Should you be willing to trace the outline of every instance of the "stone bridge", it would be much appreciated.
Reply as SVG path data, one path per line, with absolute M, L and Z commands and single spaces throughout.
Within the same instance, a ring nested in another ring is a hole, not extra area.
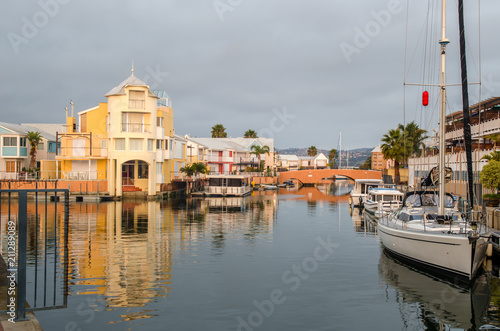
M 323 179 L 331 178 L 337 175 L 347 177 L 352 180 L 359 179 L 382 179 L 382 172 L 374 170 L 365 170 L 343 169 L 321 169 L 317 170 L 311 169 L 313 170 L 302 170 L 282 172 L 279 173 L 279 182 L 282 183 L 287 180 L 291 180 L 295 179 L 306 185 L 315 184 L 319 182 Z

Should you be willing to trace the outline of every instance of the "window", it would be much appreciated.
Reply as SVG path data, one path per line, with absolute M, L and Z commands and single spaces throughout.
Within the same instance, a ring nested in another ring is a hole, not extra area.
M 122 114 L 122 132 L 148 132 L 148 130 L 146 130 L 146 126 L 144 124 L 144 114 L 142 113 L 124 112 Z
M 43 142 L 39 142 L 38 145 L 37 149 L 41 151 L 45 150 L 44 149 L 44 144 Z
M 142 151 L 143 149 L 143 139 L 137 138 L 131 138 L 129 139 L 130 149 L 132 151 Z
M 16 161 L 6 161 L 6 172 L 11 173 L 12 173 L 16 172 L 16 168 L 15 170 L 16 165 Z
M 148 164 L 142 161 L 139 161 L 138 164 L 138 178 L 141 179 L 147 179 L 148 177 Z
M 157 117 L 157 127 L 163 127 L 163 117 Z
M 168 150 L 169 147 L 167 146 L 169 146 L 168 141 L 169 140 L 165 140 L 165 150 Z
M 80 122 L 81 130 L 80 130 L 82 133 L 86 133 L 87 131 L 87 114 L 82 114 L 80 118 Z
M 162 150 L 163 148 L 162 143 L 163 145 L 163 140 L 156 140 L 156 149 L 158 150 Z
M 157 162 L 156 165 L 156 174 L 158 175 L 162 175 L 163 169 L 163 164 L 161 162 Z
M 136 91 L 133 90 L 129 91 L 129 108 L 132 109 L 145 109 L 145 92 L 143 91 Z
M 17 137 L 4 137 L 3 140 L 3 146 L 6 147 L 13 147 L 17 146 Z
M 153 139 L 148 139 L 147 143 L 147 147 L 148 151 L 153 151 L 154 141 Z
M 26 139 L 25 137 L 21 137 L 20 140 L 20 145 L 18 146 L 22 147 L 26 147 Z
M 125 138 L 116 138 L 115 141 L 115 150 L 118 151 L 124 151 L 125 149 Z
M 48 152 L 51 153 L 56 153 L 56 142 L 48 142 Z

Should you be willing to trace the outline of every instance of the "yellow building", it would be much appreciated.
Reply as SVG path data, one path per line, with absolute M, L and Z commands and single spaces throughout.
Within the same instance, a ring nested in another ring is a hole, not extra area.
M 109 195 L 121 197 L 123 192 L 143 191 L 150 195 L 155 195 L 163 190 L 163 185 L 171 182 L 186 160 L 186 141 L 174 135 L 173 112 L 169 98 L 164 91 L 151 91 L 148 85 L 136 77 L 133 74 L 106 94 L 107 102 L 78 113 L 80 126 L 76 127 L 76 119 L 73 115 L 67 117 L 65 133 L 60 134 L 61 154 L 57 156 L 60 178 L 65 179 L 92 180 L 106 180 Z

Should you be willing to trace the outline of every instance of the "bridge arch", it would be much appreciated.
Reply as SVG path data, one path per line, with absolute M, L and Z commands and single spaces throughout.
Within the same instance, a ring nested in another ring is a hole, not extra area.
M 332 177 L 337 175 L 344 176 L 353 180 L 360 179 L 382 179 L 382 172 L 377 170 L 366 170 L 344 169 L 313 169 L 311 170 L 301 170 L 281 172 L 279 174 L 279 182 L 282 183 L 287 180 L 294 179 L 298 180 L 303 184 L 315 184 L 321 181 L 322 179 Z

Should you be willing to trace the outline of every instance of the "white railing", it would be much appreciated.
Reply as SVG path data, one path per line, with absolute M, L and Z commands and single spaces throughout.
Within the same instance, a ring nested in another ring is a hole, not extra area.
M 60 179 L 73 180 L 97 180 L 100 172 L 96 171 L 62 171 L 62 178 Z
M 250 187 L 248 186 L 245 186 L 241 187 L 207 187 L 205 188 L 205 192 L 209 194 L 224 195 L 242 195 L 250 191 Z

